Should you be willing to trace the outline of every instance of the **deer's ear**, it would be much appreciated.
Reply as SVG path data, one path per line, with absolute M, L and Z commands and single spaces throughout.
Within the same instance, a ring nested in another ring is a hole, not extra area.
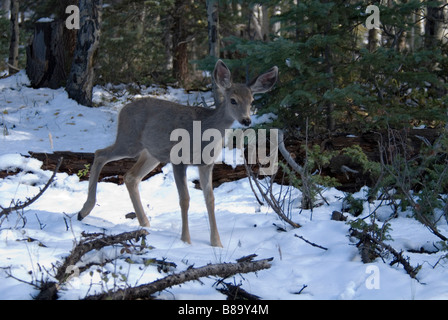
M 269 70 L 265 73 L 261 75 L 260 75 L 256 78 L 249 84 L 249 88 L 250 88 L 253 94 L 258 93 L 264 93 L 268 91 L 274 86 L 278 79 L 278 67 L 275 66 Z
M 225 89 L 230 88 L 232 83 L 231 80 L 231 75 L 230 71 L 227 66 L 226 66 L 222 60 L 218 60 L 215 66 L 214 72 L 213 73 L 213 77 L 215 82 L 221 89 Z

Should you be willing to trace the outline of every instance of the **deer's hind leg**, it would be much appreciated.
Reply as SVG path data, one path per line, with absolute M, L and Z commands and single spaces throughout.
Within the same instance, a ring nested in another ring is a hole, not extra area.
M 190 200 L 186 176 L 186 172 L 187 166 L 182 164 L 177 165 L 173 165 L 173 172 L 178 193 L 179 197 L 179 204 L 181 209 L 182 225 L 182 229 L 181 240 L 187 243 L 191 243 L 190 232 L 189 234 L 188 216 L 188 212 Z
M 159 161 L 153 157 L 145 150 L 143 150 L 136 164 L 125 174 L 124 179 L 127 188 L 137 216 L 140 225 L 144 227 L 149 227 L 150 224 L 146 216 L 142 205 L 139 191 L 138 186 L 142 179 L 158 165 Z

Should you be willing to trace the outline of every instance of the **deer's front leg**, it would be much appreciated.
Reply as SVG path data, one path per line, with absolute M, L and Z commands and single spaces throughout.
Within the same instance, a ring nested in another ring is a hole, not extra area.
M 213 163 L 212 165 L 200 166 L 199 168 L 200 184 L 203 191 L 204 196 L 209 218 L 210 228 L 210 237 L 211 245 L 217 247 L 223 247 L 220 238 L 215 217 L 215 206 L 213 189 L 212 182 L 212 177 Z
M 91 212 L 95 205 L 96 201 L 97 186 L 100 173 L 105 164 L 115 159 L 116 157 L 114 153 L 114 146 L 112 146 L 107 148 L 98 150 L 95 152 L 95 156 L 93 164 L 91 167 L 90 172 L 89 182 L 88 195 L 87 199 L 78 215 L 78 220 L 84 219 Z

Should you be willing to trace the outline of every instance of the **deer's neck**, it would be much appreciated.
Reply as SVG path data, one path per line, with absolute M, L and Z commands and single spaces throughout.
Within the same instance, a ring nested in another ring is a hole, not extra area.
M 215 129 L 219 130 L 223 135 L 225 130 L 226 129 L 230 128 L 234 121 L 225 105 L 219 105 L 216 109 L 210 110 L 209 114 L 202 122 L 202 126 L 203 130 L 210 129 Z

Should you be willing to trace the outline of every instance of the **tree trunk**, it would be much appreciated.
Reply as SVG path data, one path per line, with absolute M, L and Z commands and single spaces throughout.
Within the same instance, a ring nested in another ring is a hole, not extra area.
M 186 0 L 176 0 L 175 5 L 173 17 L 173 30 L 172 34 L 173 44 L 173 74 L 174 78 L 178 81 L 181 86 L 185 86 L 189 80 L 188 59 L 188 37 L 187 22 L 186 18 L 187 2 Z
M 334 90 L 334 71 L 332 55 L 332 49 L 328 43 L 325 47 L 323 55 L 324 55 L 325 66 L 326 64 L 325 70 L 328 75 L 329 88 L 326 90 Z M 326 104 L 327 122 L 327 130 L 331 132 L 335 130 L 335 120 L 334 118 L 335 104 L 329 100 Z M 326 26 L 325 34 L 327 37 L 330 32 L 331 27 L 330 22 Z
M 266 42 L 270 41 L 270 23 L 269 12 L 267 4 L 263 4 L 261 7 L 262 16 L 261 21 L 261 31 L 263 39 L 262 40 Z
M 162 17 L 161 22 L 162 20 L 162 26 L 163 30 L 162 41 L 163 42 L 165 55 L 164 56 L 164 61 L 162 62 L 166 71 L 171 71 L 172 71 L 173 67 L 173 52 L 172 48 L 173 44 L 172 34 L 173 22 L 173 16 L 170 14 L 166 14 L 166 15 Z M 171 73 L 167 72 L 167 75 Z
M 220 51 L 219 42 L 219 4 L 218 0 L 207 0 L 207 14 L 208 26 L 209 48 L 209 55 L 213 57 L 219 58 Z
M 19 23 L 18 19 L 19 13 L 19 0 L 11 0 L 11 4 L 10 6 L 11 10 L 10 27 L 11 31 L 11 35 L 9 53 L 9 61 L 8 59 L 9 67 L 9 74 L 13 74 L 20 70 L 18 68 L 19 44 Z
M 396 48 L 398 52 L 404 52 L 407 48 L 407 37 L 408 33 L 404 30 L 401 30 L 397 40 Z
M 218 59 L 220 57 L 219 34 L 219 4 L 218 0 L 207 0 L 207 9 L 208 31 L 209 55 L 210 56 Z M 212 81 L 212 89 L 214 97 L 215 106 L 219 107 L 221 100 L 221 96 L 218 90 L 214 81 Z
M 437 43 L 443 39 L 444 27 L 444 6 L 440 7 L 436 7 L 432 5 L 428 4 L 427 8 L 427 12 L 425 28 L 425 44 L 426 48 L 431 49 L 435 47 Z
M 369 51 L 370 52 L 374 52 L 379 48 L 380 44 L 380 36 L 381 38 L 380 30 L 378 29 L 373 28 L 368 31 L 368 41 L 367 48 Z
M 101 20 L 102 0 L 80 0 L 79 4 L 80 14 L 80 30 L 78 30 L 77 41 L 73 60 L 70 73 L 68 79 L 66 89 L 70 97 L 79 103 L 88 106 L 92 106 L 92 94 L 94 75 L 94 62 L 97 49 L 99 45 L 100 28 Z
M 65 31 L 65 25 L 63 21 L 54 21 L 52 22 L 39 22 L 35 24 L 34 34 L 31 39 L 30 43 L 26 50 L 27 57 L 26 72 L 33 88 L 38 88 L 47 87 L 55 89 L 65 85 L 69 71 L 69 65 L 67 60 L 70 60 L 71 55 L 67 53 L 70 49 L 65 49 L 66 45 L 70 46 L 66 40 L 70 38 Z M 73 50 L 70 51 L 73 55 Z

